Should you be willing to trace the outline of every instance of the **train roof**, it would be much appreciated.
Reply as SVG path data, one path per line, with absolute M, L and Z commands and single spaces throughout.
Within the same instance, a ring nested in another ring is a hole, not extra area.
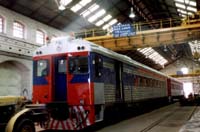
M 151 68 L 136 61 L 131 59 L 130 57 L 117 53 L 111 50 L 105 48 L 101 46 L 95 44 L 91 42 L 81 39 L 77 39 L 70 37 L 60 37 L 55 39 L 49 44 L 42 46 L 35 51 L 33 57 L 48 55 L 59 54 L 63 53 L 80 52 L 86 51 L 95 52 L 109 57 L 123 62 L 132 65 L 149 70 L 163 76 L 168 77 L 165 74 Z

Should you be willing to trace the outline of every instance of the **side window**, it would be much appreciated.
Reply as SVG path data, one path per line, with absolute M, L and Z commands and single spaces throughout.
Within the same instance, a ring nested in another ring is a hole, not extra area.
M 36 75 L 37 77 L 46 76 L 48 75 L 48 60 L 38 60 L 37 63 L 37 68 L 36 73 L 37 71 Z
M 4 29 L 4 19 L 0 14 L 0 33 L 3 33 Z
M 37 29 L 36 34 L 36 43 L 43 45 L 41 44 L 45 44 L 45 32 L 39 29 Z
M 102 58 L 100 56 L 96 55 L 95 56 L 93 62 L 94 65 L 95 63 L 95 76 L 97 77 L 101 77 L 102 76 L 103 62 Z
M 14 21 L 13 26 L 13 36 L 19 38 L 24 38 L 25 36 L 25 26 L 21 23 L 17 21 Z
M 66 70 L 67 68 L 66 63 L 66 59 L 61 59 L 59 60 L 58 61 L 58 73 L 61 73 L 66 74 Z
M 69 69 L 69 72 L 72 74 L 81 74 L 88 73 L 88 69 L 89 71 L 88 66 L 88 57 L 72 57 L 70 58 L 69 59 L 69 67 L 68 65 Z

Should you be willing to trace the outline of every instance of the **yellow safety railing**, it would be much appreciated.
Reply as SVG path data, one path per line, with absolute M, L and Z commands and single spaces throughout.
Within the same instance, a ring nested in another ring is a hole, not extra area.
M 159 29 L 166 28 L 181 26 L 192 24 L 193 24 L 194 20 L 190 20 L 189 17 L 188 18 L 184 20 L 176 19 L 171 19 L 171 18 L 163 20 L 156 20 L 147 22 L 143 22 L 133 23 L 132 25 L 136 32 L 136 33 L 139 32 L 147 30 Z M 75 36 L 80 38 L 84 38 L 93 37 L 99 36 L 112 35 L 112 29 L 109 29 L 105 30 L 98 28 L 100 29 L 81 30 L 83 31 L 77 32 L 76 31 Z M 195 22 L 198 21 L 200 22 L 200 17 L 197 21 L 196 19 Z

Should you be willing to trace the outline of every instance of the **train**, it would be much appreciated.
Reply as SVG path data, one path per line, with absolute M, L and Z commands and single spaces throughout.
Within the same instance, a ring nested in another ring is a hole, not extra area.
M 67 37 L 58 37 L 51 41 L 51 43 L 42 46 L 35 51 L 33 57 L 33 95 L 32 100 L 33 104 L 28 105 L 14 117 L 13 121 L 8 123 L 8 126 L 13 126 L 10 131 L 20 131 L 25 125 L 29 131 L 34 131 L 33 124 L 36 122 L 45 129 L 60 130 L 80 130 L 105 120 L 108 116 L 118 112 L 125 112 L 125 110 L 131 108 L 137 104 L 144 104 L 148 102 L 154 103 L 155 102 L 170 102 L 176 99 L 180 99 L 184 96 L 183 89 L 183 84 L 177 80 L 131 59 L 131 58 L 117 53 L 88 41 L 81 39 L 77 39 L 69 36 Z

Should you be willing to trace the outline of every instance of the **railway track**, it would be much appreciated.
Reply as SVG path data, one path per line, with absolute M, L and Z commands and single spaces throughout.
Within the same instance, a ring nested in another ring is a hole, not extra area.
M 173 116 L 178 112 L 176 111 L 180 111 L 184 108 L 183 107 L 179 107 L 175 109 L 167 114 L 163 116 L 158 120 L 157 120 L 149 125 L 149 126 L 146 127 L 142 130 L 139 132 L 149 132 L 150 131 L 157 126 L 168 119 Z M 194 106 L 194 107 L 190 114 L 189 115 L 187 120 L 191 119 L 191 118 L 194 114 L 196 111 L 198 107 L 199 106 Z
M 177 103 L 174 104 L 170 105 L 169 105 L 155 110 L 151 112 L 140 115 L 124 121 L 122 121 L 116 124 L 102 128 L 99 130 L 96 131 L 98 132 L 123 132 L 128 132 L 132 131 L 137 132 L 179 132 L 180 129 L 192 116 L 200 108 L 197 106 L 181 106 Z

